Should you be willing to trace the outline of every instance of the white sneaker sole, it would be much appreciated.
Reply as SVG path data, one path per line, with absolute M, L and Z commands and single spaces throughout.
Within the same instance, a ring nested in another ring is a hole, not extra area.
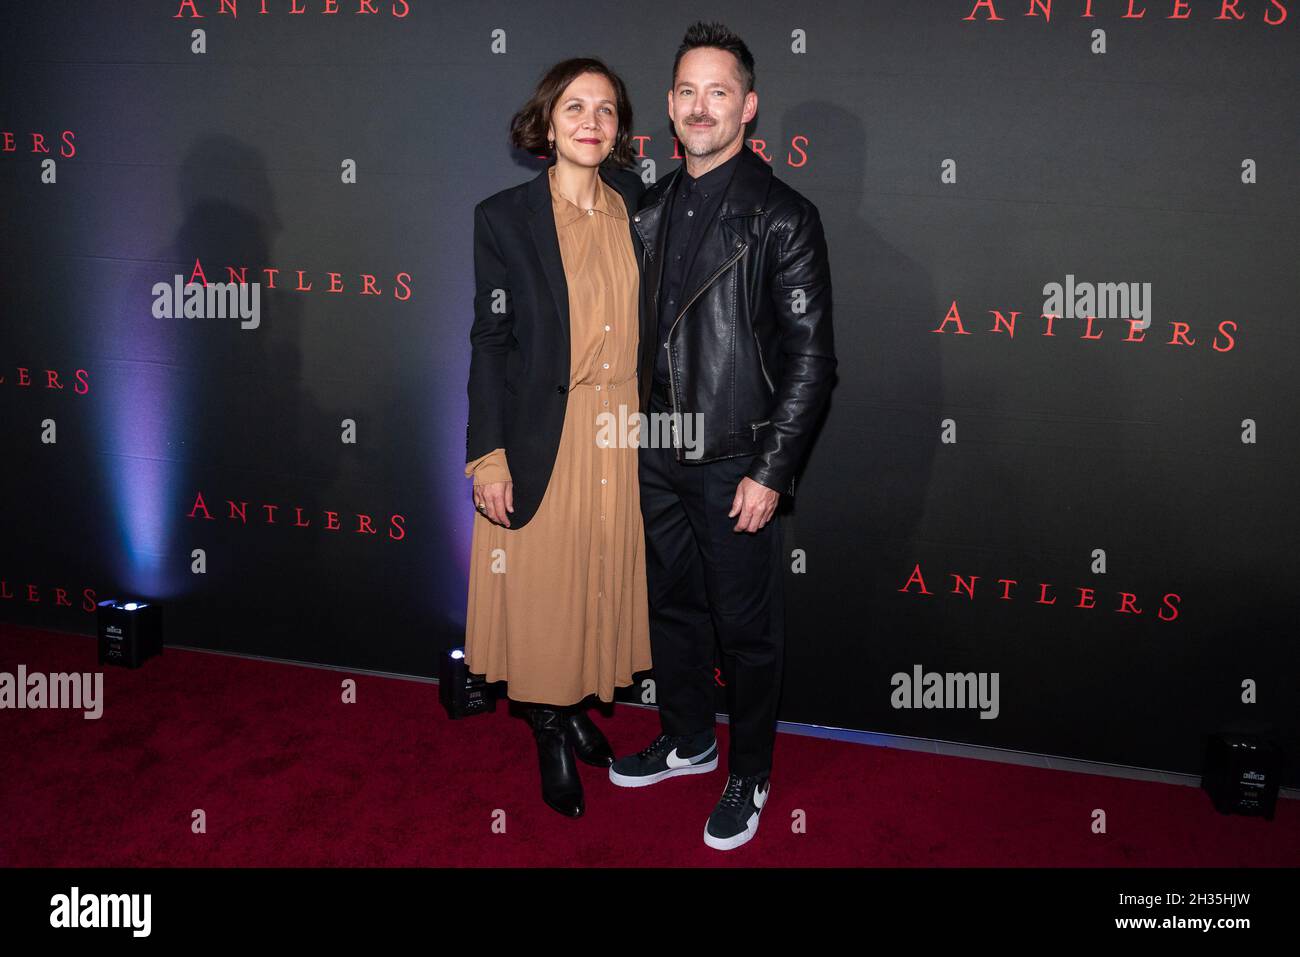
M 730 850 L 742 846 L 755 836 L 758 828 L 760 813 L 752 814 L 744 831 L 729 838 L 719 838 L 712 835 L 708 832 L 707 821 L 704 833 L 704 842 L 707 846 L 719 850 Z
M 632 788 L 648 786 L 671 777 L 703 773 L 715 770 L 718 765 L 718 756 L 716 751 L 708 761 L 680 768 L 669 769 L 649 775 L 641 776 L 630 776 L 621 774 L 615 771 L 612 766 L 609 770 L 609 775 L 611 782 L 618 786 Z

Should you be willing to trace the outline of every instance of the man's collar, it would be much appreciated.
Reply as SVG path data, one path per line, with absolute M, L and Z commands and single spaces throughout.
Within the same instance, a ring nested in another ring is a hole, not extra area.
M 773 177 L 773 173 L 769 163 L 754 153 L 747 145 L 740 150 L 740 160 L 722 198 L 718 214 L 720 220 L 763 214 Z M 649 188 L 634 220 L 634 227 L 651 260 L 659 258 L 667 224 L 665 212 L 671 191 L 677 188 L 684 168 L 680 165 Z
M 742 144 L 741 149 L 733 156 L 721 164 L 697 177 L 691 177 L 684 160 L 681 167 L 680 185 L 684 188 L 694 184 L 697 188 L 709 192 L 728 180 L 741 160 L 746 147 Z

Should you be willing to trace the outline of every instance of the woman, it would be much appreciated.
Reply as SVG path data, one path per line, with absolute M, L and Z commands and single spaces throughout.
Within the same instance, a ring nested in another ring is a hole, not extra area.
M 582 704 L 593 693 L 605 702 L 651 664 L 636 442 L 598 442 L 600 413 L 635 417 L 640 281 L 631 220 L 643 188 L 638 176 L 620 169 L 631 164 L 631 109 L 623 82 L 598 59 L 566 59 L 549 70 L 510 125 L 513 145 L 535 154 L 545 150 L 553 161 L 531 181 L 496 193 L 476 206 L 474 240 L 476 289 L 469 385 L 466 476 L 472 476 L 475 507 L 465 646 L 467 668 L 491 681 L 506 680 L 510 698 L 523 702 L 537 742 L 544 802 L 564 815 L 582 815 L 583 796 L 574 758 L 607 768 L 615 759 L 607 741 Z

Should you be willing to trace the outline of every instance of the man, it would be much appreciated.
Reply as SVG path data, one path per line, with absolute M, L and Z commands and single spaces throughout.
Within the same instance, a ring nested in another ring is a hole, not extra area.
M 685 154 L 685 164 L 646 192 L 633 223 L 643 245 L 643 307 L 639 374 L 640 407 L 652 423 L 674 412 L 671 447 L 653 447 L 643 436 L 639 456 L 639 482 L 646 537 L 652 651 L 662 732 L 645 750 L 616 761 L 609 773 L 615 785 L 637 787 L 716 768 L 713 653 L 715 632 L 725 660 L 731 729 L 726 786 L 704 829 L 705 844 L 726 851 L 751 840 L 768 797 L 784 643 L 783 550 L 779 523 L 772 520 L 781 494 L 794 495 L 795 473 L 832 386 L 835 364 L 831 320 L 831 285 L 824 235 L 816 206 L 773 176 L 770 166 L 744 145 L 744 129 L 757 112 L 752 55 L 742 40 L 717 23 L 689 27 L 676 58 L 667 110 Z

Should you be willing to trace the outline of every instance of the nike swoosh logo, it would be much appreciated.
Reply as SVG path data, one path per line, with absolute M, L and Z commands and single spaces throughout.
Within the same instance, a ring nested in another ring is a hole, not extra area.
M 764 805 L 770 792 L 770 782 L 766 782 L 762 790 L 756 789 L 753 797 L 753 801 L 756 807 L 761 809 Z
M 679 758 L 677 755 L 677 749 L 675 748 L 666 756 L 666 763 L 669 768 L 679 768 L 691 766 L 693 762 L 688 758 Z

